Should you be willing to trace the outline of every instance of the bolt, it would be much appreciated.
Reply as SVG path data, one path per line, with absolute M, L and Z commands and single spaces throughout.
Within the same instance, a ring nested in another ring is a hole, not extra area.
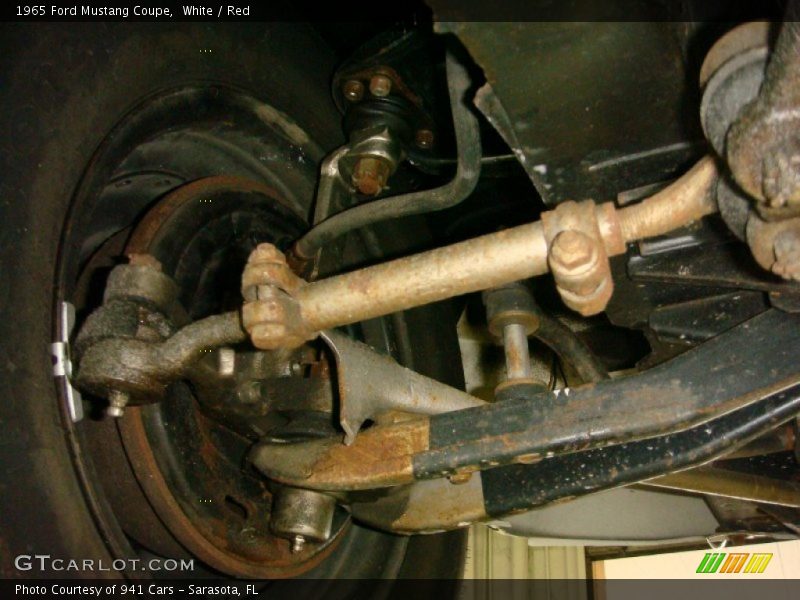
M 577 271 L 589 267 L 594 261 L 596 257 L 595 246 L 595 242 L 588 236 L 582 232 L 571 230 L 565 230 L 558 234 L 552 242 L 550 250 L 550 258 L 568 271 Z
M 472 477 L 472 472 L 460 472 L 449 476 L 448 478 L 451 484 L 456 485 L 460 485 L 469 482 Z
M 118 418 L 123 416 L 125 408 L 129 401 L 129 395 L 123 392 L 116 390 L 112 390 L 108 397 L 109 405 L 106 410 L 106 416 L 113 418 Z
M 542 457 L 540 454 L 534 453 L 518 455 L 515 459 L 517 463 L 527 465 L 534 464 L 541 461 Z
M 343 87 L 343 94 L 346 99 L 351 102 L 358 102 L 363 98 L 364 90 L 364 86 L 359 80 L 348 80 Z
M 301 535 L 295 535 L 293 539 L 291 551 L 294 553 L 298 553 L 302 551 L 304 547 L 306 539 Z
M 353 185 L 363 194 L 373 196 L 377 195 L 385 188 L 390 172 L 390 164 L 384 158 L 368 156 L 360 159 L 355 166 L 352 178 Z
M 390 94 L 392 87 L 392 82 L 390 78 L 384 75 L 376 74 L 370 79 L 369 89 L 372 95 L 378 97 L 385 97 Z
M 434 139 L 434 136 L 432 131 L 428 129 L 421 129 L 416 132 L 415 137 L 415 142 L 418 147 L 422 149 L 428 149 L 432 147 Z
M 257 543 L 258 539 L 258 533 L 256 529 L 252 527 L 245 527 L 239 531 L 238 537 L 240 541 L 246 544 L 252 544 Z
M 218 350 L 217 355 L 217 366 L 219 375 L 225 377 L 230 377 L 235 374 L 236 358 L 236 352 L 231 348 L 223 347 Z

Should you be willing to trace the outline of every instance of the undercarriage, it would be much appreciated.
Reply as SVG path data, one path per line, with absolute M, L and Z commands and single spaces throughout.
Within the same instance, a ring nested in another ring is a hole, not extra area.
M 72 452 L 96 465 L 78 469 L 85 482 L 96 476 L 122 529 L 138 546 L 163 556 L 197 556 L 211 571 L 237 577 L 281 578 L 312 573 L 348 546 L 353 530 L 414 536 L 461 530 L 481 521 L 513 535 L 607 546 L 796 538 L 799 530 L 800 300 L 800 26 L 791 1 L 773 20 L 597 22 L 435 21 L 413 28 L 367 31 L 366 41 L 335 65 L 326 95 L 337 110 L 311 112 L 305 123 L 234 86 L 190 83 L 155 93 L 129 111 L 97 148 L 74 193 L 76 206 L 62 232 L 55 304 L 54 372 L 66 421 L 77 431 Z M 327 127 L 344 133 L 319 139 L 307 124 L 324 114 Z M 332 27 L 319 24 L 315 35 L 333 40 Z

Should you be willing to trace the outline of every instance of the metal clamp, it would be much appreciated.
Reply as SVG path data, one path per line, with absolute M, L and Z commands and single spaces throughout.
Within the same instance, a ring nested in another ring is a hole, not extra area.
M 51 344 L 51 354 L 53 358 L 53 375 L 57 380 L 67 404 L 67 409 L 73 423 L 80 421 L 84 415 L 82 400 L 80 393 L 71 383 L 73 366 L 70 354 L 69 339 L 75 324 L 75 307 L 70 303 L 61 301 L 59 307 L 58 332 L 58 339 Z

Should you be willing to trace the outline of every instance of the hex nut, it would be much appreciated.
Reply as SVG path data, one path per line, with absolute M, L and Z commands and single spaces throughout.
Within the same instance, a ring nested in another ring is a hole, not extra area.
M 566 230 L 559 233 L 554 239 L 550 251 L 551 259 L 559 264 L 564 270 L 574 274 L 588 270 L 597 259 L 596 244 L 590 237 L 580 231 Z
M 422 149 L 428 149 L 432 147 L 434 140 L 434 136 L 433 132 L 429 129 L 421 129 L 416 132 L 415 137 L 415 142 L 418 147 Z
M 364 92 L 364 86 L 359 80 L 348 80 L 343 87 L 343 94 L 346 99 L 351 102 L 358 102 L 363 98 Z
M 360 158 L 353 169 L 352 182 L 359 192 L 365 195 L 374 196 L 378 194 L 386 187 L 386 183 L 391 172 L 391 166 L 389 162 L 382 157 L 372 156 Z
M 108 417 L 115 418 L 121 418 L 124 414 L 124 410 L 129 401 L 129 397 L 126 393 L 116 390 L 112 390 L 110 393 L 108 398 L 109 404 L 105 412 Z
M 313 336 L 306 328 L 301 316 L 298 304 L 291 296 L 276 288 L 265 287 L 259 290 L 259 299 L 244 304 L 242 310 L 242 317 L 243 325 L 250 335 L 251 340 L 256 347 L 261 349 L 270 350 L 283 347 L 290 348 L 298 347 Z
M 374 97 L 386 97 L 391 93 L 392 85 L 392 80 L 385 75 L 377 74 L 371 78 L 369 86 L 370 92 Z

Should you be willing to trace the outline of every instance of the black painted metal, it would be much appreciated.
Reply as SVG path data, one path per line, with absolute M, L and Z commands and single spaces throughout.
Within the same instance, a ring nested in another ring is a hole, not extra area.
M 800 412 L 800 383 L 762 401 L 705 424 L 675 434 L 547 459 L 535 465 L 512 465 L 482 472 L 482 484 L 486 514 L 496 517 L 529 509 L 561 499 L 574 497 L 639 481 L 705 463 L 766 432 Z
M 796 357 L 800 342 L 800 317 L 770 310 L 687 352 L 666 363 L 638 375 L 550 393 L 530 395 L 524 393 L 500 403 L 431 417 L 429 450 L 414 456 L 414 475 L 419 479 L 439 477 L 463 469 L 492 467 L 515 462 L 524 454 L 530 461 L 546 453 L 563 454 L 668 434 L 687 429 L 743 408 L 800 382 Z
M 613 197 L 620 191 L 671 178 L 681 167 L 703 152 L 694 142 L 703 139 L 696 114 L 697 87 L 686 82 L 697 81 L 688 71 L 692 67 L 675 57 L 685 56 L 691 27 L 680 27 L 664 18 L 663 7 L 631 0 L 614 6 L 622 14 L 639 22 L 564 22 L 501 21 L 489 23 L 468 16 L 476 3 L 459 4 L 460 17 L 442 26 L 456 34 L 485 73 L 491 89 L 483 89 L 477 105 L 520 157 L 525 170 L 548 206 L 568 199 Z

